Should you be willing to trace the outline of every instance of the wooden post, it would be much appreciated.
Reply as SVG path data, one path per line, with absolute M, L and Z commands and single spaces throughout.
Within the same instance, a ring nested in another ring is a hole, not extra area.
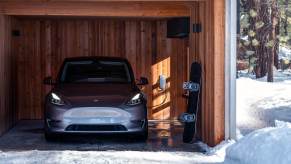
M 210 145 L 215 145 L 217 144 L 224 139 L 225 127 L 225 120 L 224 122 L 225 116 L 225 110 L 224 112 L 225 106 L 225 70 L 225 60 L 224 62 L 225 56 L 225 0 L 213 0 L 213 8 L 212 8 L 214 20 L 214 76 L 214 104 L 213 111 L 214 109 L 214 114 L 212 118 L 214 121 L 214 135 L 212 139 L 212 141 L 210 141 Z
M 191 24 L 196 23 L 202 23 L 202 30 L 199 34 L 191 32 L 190 39 L 190 53 L 192 61 L 197 61 L 201 63 L 203 69 L 202 86 L 201 119 L 200 123 L 201 129 L 200 134 L 204 142 L 213 147 L 224 139 L 225 131 L 224 111 L 225 103 L 225 68 L 224 70 L 225 51 L 225 0 L 209 0 L 204 2 L 199 2 L 198 6 L 191 6 Z

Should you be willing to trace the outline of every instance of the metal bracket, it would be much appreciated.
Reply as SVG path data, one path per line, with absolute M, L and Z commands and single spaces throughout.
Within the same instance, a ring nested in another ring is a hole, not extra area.
M 183 89 L 185 90 L 189 90 L 191 92 L 195 92 L 199 91 L 200 87 L 200 84 L 191 82 L 184 82 L 183 85 Z
M 184 123 L 186 123 L 195 122 L 196 118 L 195 114 L 184 113 L 181 115 L 180 116 L 179 120 Z
M 193 24 L 193 33 L 198 33 L 202 32 L 202 25 L 199 23 L 195 23 L 197 24 Z

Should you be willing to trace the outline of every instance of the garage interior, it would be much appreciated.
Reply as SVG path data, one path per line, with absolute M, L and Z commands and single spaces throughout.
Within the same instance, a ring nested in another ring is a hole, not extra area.
M 223 3 L 210 1 L 163 1 L 155 2 L 151 1 L 145 2 L 132 1 L 120 2 L 114 1 L 110 2 L 94 1 L 81 3 L 77 1 L 39 1 L 23 2 L 17 1 L 0 2 L 0 116 L 0 135 L 4 134 L 13 127 L 22 123 L 31 126 L 26 120 L 41 120 L 43 116 L 43 104 L 45 96 L 51 88 L 42 84 L 43 79 L 48 76 L 56 77 L 64 58 L 79 56 L 113 56 L 127 58 L 132 65 L 136 78 L 148 77 L 150 84 L 141 89 L 148 95 L 149 119 L 158 122 L 152 126 L 158 128 L 171 130 L 180 114 L 186 111 L 187 104 L 182 87 L 183 82 L 188 81 L 189 71 L 189 65 L 194 61 L 199 61 L 203 68 L 202 93 L 198 129 L 198 137 L 212 147 L 224 139 L 224 34 Z M 167 20 L 179 17 L 190 17 L 190 33 L 188 38 L 167 38 Z M 166 91 L 159 90 L 159 75 L 164 75 L 167 80 Z M 192 27 L 197 24 L 201 25 L 202 32 L 193 32 Z M 182 135 L 181 127 L 174 132 Z M 161 134 L 156 137 L 160 137 L 166 134 Z M 39 121 L 30 121 L 32 122 L 39 123 Z
M 149 119 L 160 120 L 176 119 L 186 109 L 185 104 L 185 100 L 182 96 L 183 92 L 181 88 L 182 83 L 187 80 L 187 54 L 188 38 L 176 39 L 167 39 L 167 21 L 162 19 L 160 20 L 152 20 L 117 18 L 41 18 L 14 17 L 13 21 L 16 25 L 12 28 L 18 35 L 12 37 L 13 53 L 15 55 L 16 85 L 16 108 L 19 119 L 42 119 L 42 115 L 43 97 L 48 93 L 49 89 L 39 83 L 46 77 L 51 76 L 56 78 L 59 70 L 64 59 L 68 57 L 89 56 L 110 56 L 127 58 L 132 66 L 137 79 L 143 76 L 149 78 L 150 84 L 143 89 L 148 94 Z M 164 75 L 168 82 L 166 91 L 159 91 L 158 87 L 159 75 Z

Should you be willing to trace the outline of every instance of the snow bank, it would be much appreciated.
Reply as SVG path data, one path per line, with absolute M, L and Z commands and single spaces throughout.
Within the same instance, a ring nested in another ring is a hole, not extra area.
M 201 142 L 197 144 L 203 148 L 206 153 L 194 152 L 173 151 L 167 152 L 159 152 L 137 151 L 71 151 L 67 150 L 63 151 L 42 151 L 38 150 L 24 151 L 14 151 L 0 152 L 0 164 L 34 164 L 38 163 L 45 164 L 56 164 L 60 163 L 65 164 L 93 164 L 97 163 L 120 164 L 126 163 L 127 164 L 149 164 L 147 163 L 156 164 L 223 164 L 225 157 L 225 149 L 236 142 L 232 140 L 224 141 L 220 144 L 213 148 L 209 147 L 205 144 Z
M 262 79 L 258 80 L 247 78 L 241 78 L 237 79 L 237 124 L 240 131 L 243 135 L 247 134 L 252 131 L 261 128 L 275 126 L 275 120 L 280 120 L 288 122 L 291 122 L 291 95 L 290 97 L 291 89 L 291 80 L 289 76 L 282 76 L 278 73 L 276 73 L 277 82 L 271 83 L 266 82 Z
M 147 163 L 156 164 L 205 164 L 209 164 L 220 163 L 224 161 L 224 157 L 220 158 L 216 156 L 208 156 L 201 153 L 189 152 L 152 152 L 130 151 L 44 151 L 34 150 L 32 151 L 0 152 L 0 164 L 57 164 L 114 164 L 149 164 Z
M 291 124 L 280 121 L 276 121 L 276 127 L 271 127 L 257 130 L 242 138 L 237 143 L 230 146 L 226 149 L 226 157 L 225 164 L 291 164 Z
M 215 156 L 221 158 L 219 159 L 224 159 L 225 155 L 225 152 L 228 146 L 229 147 L 231 145 L 235 143 L 235 141 L 233 140 L 225 140 L 227 141 L 222 141 L 221 143 L 214 147 L 210 147 L 206 144 L 202 142 L 200 142 L 198 143 L 202 150 L 204 150 L 206 156 L 212 157 Z

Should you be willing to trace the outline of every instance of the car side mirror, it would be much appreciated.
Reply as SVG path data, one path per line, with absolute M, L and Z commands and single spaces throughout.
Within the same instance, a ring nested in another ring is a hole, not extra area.
M 53 79 L 52 77 L 47 77 L 43 80 L 43 84 L 48 85 L 55 85 L 56 83 Z
M 142 77 L 138 80 L 140 81 L 136 84 L 139 85 L 145 85 L 149 84 L 148 79 L 144 77 Z

